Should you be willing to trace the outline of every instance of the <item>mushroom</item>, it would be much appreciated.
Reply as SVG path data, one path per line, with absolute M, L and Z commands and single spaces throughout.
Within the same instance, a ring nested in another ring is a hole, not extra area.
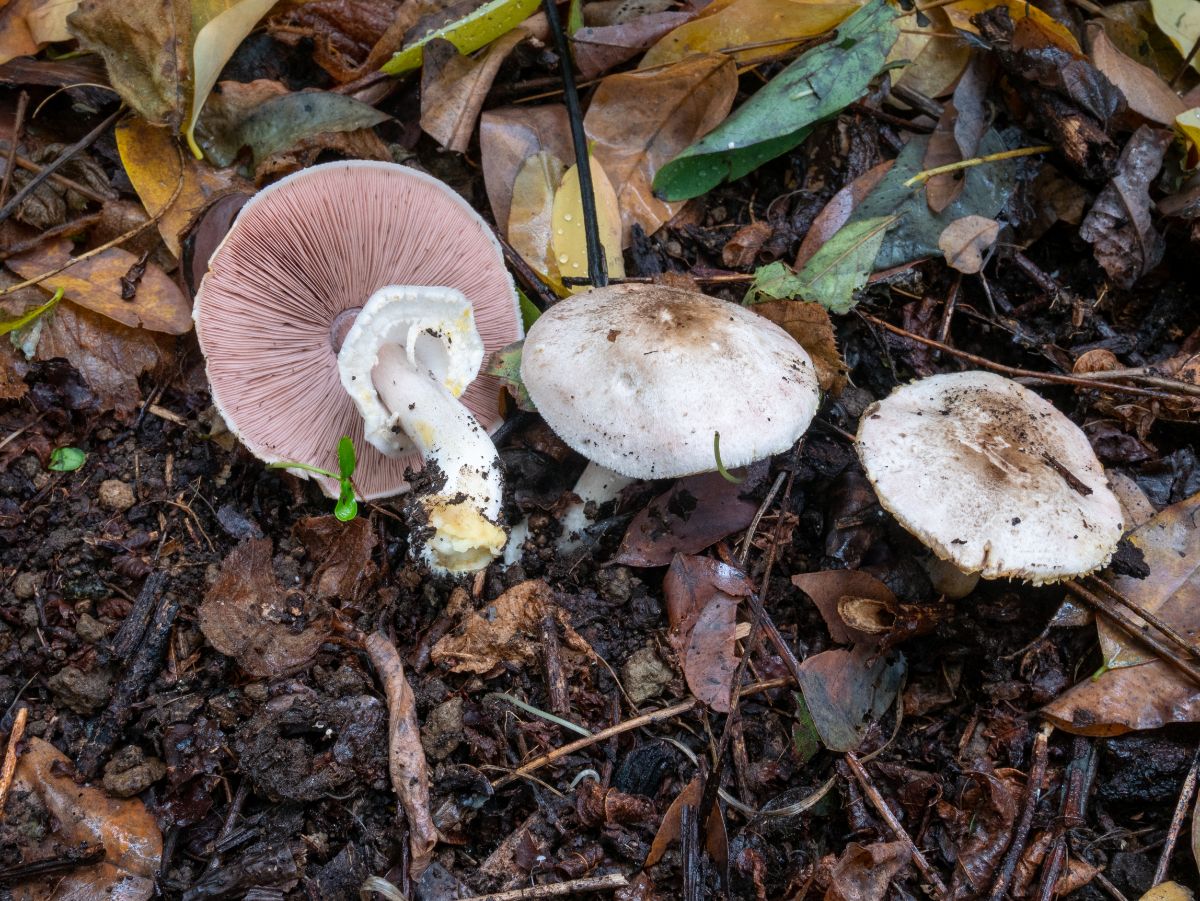
M 215 405 L 236 436 L 260 459 L 334 469 L 339 436 L 351 435 L 357 450 L 356 492 L 367 501 L 407 492 L 406 470 L 435 462 L 434 491 L 414 505 L 413 554 L 438 570 L 461 572 L 481 568 L 502 549 L 500 466 L 488 432 L 500 422 L 497 379 L 478 373 L 483 357 L 520 338 L 522 329 L 514 288 L 492 230 L 461 197 L 436 179 L 398 164 L 348 160 L 304 169 L 259 192 L 245 206 L 213 257 L 196 298 L 195 317 Z M 335 480 L 318 478 L 324 493 L 336 496 Z
M 1102 467 L 1082 431 L 1046 400 L 1012 380 L 985 371 L 940 374 L 904 385 L 863 412 L 857 436 L 858 456 L 882 506 L 938 556 L 962 572 L 990 579 L 1013 578 L 1043 584 L 1090 572 L 1108 563 L 1123 533 L 1122 508 L 1108 484 Z
M 521 377 L 538 411 L 563 441 L 590 461 L 574 492 L 584 501 L 604 502 L 633 480 L 677 477 L 715 470 L 714 435 L 719 432 L 722 461 L 730 467 L 746 465 L 790 448 L 809 427 L 818 405 L 819 391 L 813 364 L 805 350 L 779 326 L 745 308 L 697 293 L 660 285 L 609 286 L 565 299 L 543 314 L 530 329 L 522 351 Z M 563 517 L 564 536 L 570 540 L 584 523 L 582 502 Z M 507 561 L 520 554 L 511 541 Z

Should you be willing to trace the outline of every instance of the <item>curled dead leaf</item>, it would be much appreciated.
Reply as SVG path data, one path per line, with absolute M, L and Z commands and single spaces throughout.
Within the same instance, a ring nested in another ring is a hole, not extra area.
M 848 384 L 848 370 L 839 350 L 830 314 L 821 304 L 814 302 L 780 300 L 755 304 L 751 309 L 774 322 L 790 334 L 805 350 L 813 360 L 821 391 L 837 397 Z
M 941 233 L 938 243 L 948 264 L 953 268 L 966 274 L 978 273 L 983 267 L 985 254 L 995 242 L 999 234 L 1000 224 L 992 219 L 976 215 L 970 215 L 952 221 Z

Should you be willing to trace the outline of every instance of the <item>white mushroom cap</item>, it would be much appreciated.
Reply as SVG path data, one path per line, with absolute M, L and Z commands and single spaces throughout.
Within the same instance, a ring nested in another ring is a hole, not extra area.
M 744 465 L 789 449 L 807 429 L 818 407 L 818 386 L 811 358 L 791 336 L 767 319 L 737 305 L 692 292 L 655 285 L 621 285 L 598 289 L 563 300 L 541 316 L 530 329 L 523 349 L 521 376 L 536 407 L 551 427 L 571 447 L 592 461 L 625 476 L 644 479 L 676 477 L 715 469 L 714 433 L 719 432 L 722 462 L 729 467 Z
M 858 455 L 883 507 L 938 555 L 966 572 L 979 572 L 984 578 L 1017 578 L 1040 584 L 1083 574 L 1107 564 L 1123 533 L 1122 510 L 1084 433 L 1046 400 L 1013 381 L 991 373 L 975 371 L 932 376 L 901 387 L 863 412 L 857 438 Z

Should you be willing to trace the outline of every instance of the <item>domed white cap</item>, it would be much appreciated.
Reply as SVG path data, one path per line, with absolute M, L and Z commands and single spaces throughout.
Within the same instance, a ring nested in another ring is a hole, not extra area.
M 901 387 L 863 412 L 857 436 L 858 455 L 882 505 L 939 556 L 968 573 L 978 572 L 985 578 L 1017 578 L 1039 584 L 1081 575 L 1107 564 L 1123 533 L 1122 510 L 1084 433 L 1046 400 L 1012 380 L 984 371 L 936 375 Z
M 807 429 L 818 406 L 818 386 L 811 358 L 795 340 L 777 325 L 745 308 L 692 292 L 658 285 L 609 286 L 563 300 L 541 316 L 530 329 L 523 350 L 521 374 L 531 398 L 549 425 L 568 445 L 592 461 L 625 476 L 644 479 L 676 477 L 715 469 L 714 433 L 719 432 L 722 462 L 730 468 L 747 464 L 789 449 Z

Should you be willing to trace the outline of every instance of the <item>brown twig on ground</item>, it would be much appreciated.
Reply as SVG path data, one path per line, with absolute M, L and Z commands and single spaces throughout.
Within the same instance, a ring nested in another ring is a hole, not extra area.
M 704 852 L 703 845 L 700 840 L 700 823 L 708 821 L 700 817 L 696 808 L 689 804 L 683 804 L 680 814 L 681 901 L 702 901 L 703 897 L 702 890 L 703 884 L 701 858 Z M 714 782 L 715 774 L 710 774 L 706 780 L 706 784 Z
M 953 317 L 959 297 L 962 278 L 962 273 L 957 273 L 954 279 L 953 284 L 943 306 L 942 314 L 938 330 L 938 340 L 943 343 L 947 343 Z
M 595 733 L 590 737 L 581 739 L 541 755 L 492 782 L 494 790 L 503 787 L 545 766 L 588 747 L 607 740 L 612 737 L 634 729 L 666 721 L 691 711 L 701 704 L 697 699 L 693 698 L 686 701 L 632 718 Z M 739 691 L 739 697 L 790 685 L 791 679 L 779 678 L 764 681 L 746 686 Z
M 1159 858 L 1151 885 L 1156 886 L 1166 881 L 1168 871 L 1176 843 L 1190 807 L 1200 773 L 1200 746 L 1193 755 L 1193 760 L 1180 791 L 1177 803 Z
M 123 104 L 116 110 L 107 116 L 82 138 L 65 148 L 53 162 L 46 166 L 27 183 L 22 189 L 17 192 L 9 202 L 0 207 L 0 222 L 5 221 L 17 208 L 39 185 L 81 151 L 93 143 L 116 122 L 117 118 L 124 113 L 125 108 Z
M 1159 656 L 1200 686 L 1200 666 L 1184 658 L 1168 643 L 1149 630 L 1149 625 L 1137 623 L 1118 607 L 1116 603 L 1091 592 L 1073 580 L 1068 580 L 1062 584 L 1070 592 L 1107 617 L 1125 633 L 1136 640 L 1145 644 Z
M 2 765 L 0 765 L 0 820 L 3 820 L 4 808 L 6 800 L 14 778 L 18 759 L 18 746 L 23 736 L 28 717 L 28 707 L 20 707 L 16 713 L 6 747 Z
M 559 299 L 516 249 L 512 247 L 508 240 L 497 230 L 495 234 L 501 246 L 505 260 L 512 269 L 516 275 L 517 279 L 531 296 L 531 300 L 540 310 L 544 311 L 555 304 Z
M 1182 652 L 1193 656 L 1197 655 L 1198 651 L 1194 644 L 1165 621 L 1152 612 L 1147 610 L 1127 597 L 1108 582 L 1096 576 L 1086 576 L 1089 585 L 1100 589 L 1124 607 L 1132 612 L 1157 629 L 1173 644 Z
M 546 671 L 547 689 L 551 711 L 559 717 L 569 720 L 571 711 L 569 696 L 561 662 L 560 646 L 557 628 L 557 619 L 552 610 L 547 607 L 542 616 L 539 624 L 542 643 L 542 661 Z
M 1137 395 L 1161 399 L 1176 399 L 1177 395 L 1076 376 L 1034 371 L 1004 365 L 953 347 L 938 341 L 915 334 L 863 311 L 855 310 L 861 318 L 890 332 L 911 341 L 943 351 L 951 355 L 971 362 L 978 366 L 1015 378 L 1030 378 L 1052 383 L 1071 385 L 1079 388 Z M 1191 396 L 1200 395 L 1200 387 L 1181 382 L 1172 382 L 1177 393 Z
M 1170 80 L 1169 84 L 1173 89 L 1187 71 L 1196 55 L 1200 50 L 1200 37 L 1199 35 L 1179 67 Z
M 86 845 L 69 849 L 59 856 L 22 863 L 0 869 L 0 884 L 6 884 L 29 881 L 35 878 L 92 865 L 103 861 L 107 855 L 106 849 L 101 845 Z
M 116 192 L 105 193 L 94 189 L 80 182 L 57 173 L 52 173 L 47 180 L 63 189 L 73 191 L 85 198 L 99 204 L 115 199 L 119 196 Z M 41 174 L 44 167 L 17 153 L 14 160 L 15 166 L 37 175 Z M 8 146 L 7 142 L 0 140 L 0 150 Z
M 856 755 L 851 751 L 845 754 L 845 760 L 868 799 L 877 812 L 884 820 L 896 838 L 907 846 L 915 865 L 932 887 L 937 898 L 942 899 L 947 898 L 947 890 L 945 884 L 913 841 L 877 789 Z
M 944 109 L 942 104 L 922 93 L 902 83 L 892 84 L 890 91 L 891 95 L 899 99 L 936 120 L 942 116 Z M 946 5 L 944 2 L 937 5 Z M 949 3 L 955 0 L 948 0 Z
M 1026 786 L 1021 815 L 994 882 L 989 901 L 1001 901 L 1006 896 L 1017 866 L 1024 852 L 1031 828 L 1034 814 L 1041 796 L 1041 786 L 1046 774 L 1048 755 L 1048 739 L 1052 727 L 1045 727 L 1035 736 L 1032 753 L 1032 760 Z
M 417 720 L 415 696 L 405 677 L 403 664 L 392 642 L 381 633 L 375 632 L 365 637 L 363 645 L 384 687 L 389 711 L 389 770 L 393 787 L 407 819 L 411 858 L 409 868 L 410 878 L 417 879 L 430 863 L 437 840 L 437 831 L 431 818 L 427 767 L 420 739 L 420 728 Z
M 7 197 L 13 172 L 17 149 L 24 128 L 25 116 L 29 100 L 29 93 L 23 90 L 19 93 L 11 135 L 11 143 L 9 149 L 2 183 L 0 183 L 0 205 L 3 205 Z
M 160 570 L 149 575 L 143 584 L 142 588 L 117 633 L 111 641 L 110 648 L 112 656 L 118 660 L 126 658 L 138 645 L 169 579 L 168 573 Z
M 220 867 L 222 858 L 220 849 L 222 844 L 232 833 L 238 817 L 249 795 L 249 781 L 243 779 L 230 803 L 219 833 L 213 840 L 211 846 L 212 850 L 211 855 L 203 873 L 196 881 L 203 881 L 203 877 L 212 873 Z
M 1094 746 L 1083 736 L 1075 738 L 1072 759 L 1067 767 L 1059 819 L 1050 848 L 1046 855 L 1041 878 L 1035 895 L 1036 901 L 1051 901 L 1067 862 L 1067 831 L 1082 825 L 1089 791 L 1095 772 L 1097 757 Z
M 544 898 L 559 897 L 590 892 L 611 891 L 629 886 L 625 875 L 616 873 L 597 877 L 589 877 L 476 896 L 464 899 L 462 901 L 536 901 Z

